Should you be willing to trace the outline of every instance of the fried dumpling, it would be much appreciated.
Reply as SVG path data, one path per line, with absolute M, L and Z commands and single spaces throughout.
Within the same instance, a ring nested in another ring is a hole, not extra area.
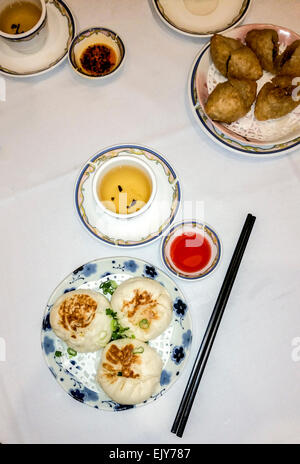
M 111 306 L 116 313 L 122 327 L 130 329 L 130 333 L 133 333 L 137 339 L 147 341 L 160 335 L 170 324 L 172 317 L 172 300 L 166 289 L 160 284 L 154 280 L 148 278 L 139 277 L 129 279 L 118 286 L 111 299 Z
M 279 118 L 287 114 L 297 107 L 300 103 L 300 101 L 297 102 L 293 97 L 293 92 L 296 88 L 296 85 L 292 85 L 292 77 L 286 76 L 277 76 L 265 84 L 260 91 L 257 98 L 255 108 L 255 115 L 258 120 L 262 121 Z
M 286 75 L 294 77 L 300 77 L 300 40 L 295 40 L 292 44 L 288 46 L 285 50 L 278 58 L 276 63 L 279 76 L 280 75 Z
M 245 103 L 248 110 L 249 111 L 251 106 L 254 102 L 256 97 L 257 85 L 253 80 L 242 80 L 230 78 L 229 80 L 232 86 L 239 92 Z
M 275 61 L 278 55 L 279 41 L 277 32 L 273 29 L 253 29 L 247 33 L 245 41 L 248 46 L 256 55 L 263 69 L 274 74 L 276 73 L 275 65 Z
M 57 299 L 50 312 L 50 323 L 53 330 L 57 336 L 65 342 L 71 348 L 78 352 L 94 352 L 105 346 L 111 340 L 112 330 L 111 317 L 106 315 L 106 308 L 110 308 L 110 302 L 101 294 L 94 291 L 82 289 L 68 292 Z
M 249 48 L 244 46 L 232 52 L 228 64 L 228 72 L 227 74 L 228 78 L 244 79 L 257 80 L 261 78 L 263 74 L 263 71 L 259 61 L 254 52 Z
M 102 356 L 97 373 L 97 380 L 104 391 L 111 399 L 121 404 L 131 405 L 140 403 L 146 400 L 152 395 L 159 384 L 162 368 L 162 360 L 156 351 L 145 343 L 135 339 L 120 339 L 109 343 L 103 351 Z
M 212 59 L 217 69 L 226 77 L 231 77 L 241 79 L 245 79 L 258 80 L 262 75 L 262 68 L 254 52 L 249 48 L 243 45 L 240 40 L 234 39 L 217 34 L 212 37 L 210 47 Z
M 231 123 L 246 115 L 255 99 L 256 95 L 257 85 L 255 81 L 245 80 L 229 79 L 227 82 L 218 84 L 214 90 L 209 96 L 205 108 L 207 115 L 213 120 L 230 124 Z
M 230 59 L 232 52 L 242 47 L 242 43 L 238 40 L 231 38 L 226 37 L 218 34 L 215 34 L 212 38 L 210 44 L 210 49 L 213 62 L 218 70 L 226 77 L 228 69 L 228 63 Z

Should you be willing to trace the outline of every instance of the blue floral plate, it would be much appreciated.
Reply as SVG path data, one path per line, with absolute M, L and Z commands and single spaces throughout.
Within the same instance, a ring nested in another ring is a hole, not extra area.
M 76 400 L 98 409 L 117 411 L 128 409 L 147 404 L 162 396 L 180 375 L 188 357 L 192 338 L 191 318 L 187 303 L 182 293 L 175 283 L 163 271 L 144 261 L 127 257 L 114 257 L 95 260 L 84 265 L 75 270 L 62 281 L 49 298 L 43 318 L 41 340 L 46 362 L 52 374 L 65 391 Z M 160 380 L 160 385 L 154 393 L 147 401 L 135 406 L 121 405 L 111 400 L 103 391 L 96 381 L 96 372 L 101 356 L 101 350 L 95 353 L 79 353 L 74 357 L 70 357 L 67 351 L 67 345 L 58 338 L 52 330 L 49 322 L 50 310 L 57 298 L 63 294 L 76 289 L 88 289 L 100 291 L 99 287 L 102 282 L 112 279 L 119 284 L 129 278 L 141 276 L 151 278 L 162 284 L 167 289 L 173 300 L 173 318 L 171 323 L 164 333 L 148 343 L 160 354 L 163 361 L 163 368 Z

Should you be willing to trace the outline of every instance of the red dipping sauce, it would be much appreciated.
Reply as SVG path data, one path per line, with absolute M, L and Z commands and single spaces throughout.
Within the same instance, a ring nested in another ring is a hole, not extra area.
M 184 273 L 192 273 L 203 270 L 210 261 L 212 252 L 210 242 L 201 234 L 191 232 L 187 232 L 174 238 L 170 246 L 170 257 L 175 266 Z

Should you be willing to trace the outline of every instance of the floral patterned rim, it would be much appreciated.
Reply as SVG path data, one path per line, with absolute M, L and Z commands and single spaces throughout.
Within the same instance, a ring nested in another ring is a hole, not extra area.
M 152 0 L 154 7 L 162 21 L 168 26 L 174 30 L 182 34 L 193 37 L 209 37 L 216 33 L 224 32 L 232 28 L 242 21 L 245 17 L 249 9 L 252 0 L 244 0 L 239 13 L 226 28 L 218 29 L 212 31 L 208 31 L 201 33 L 199 33 L 183 29 L 174 24 L 165 14 L 163 9 L 160 4 L 160 0 Z
M 167 236 L 162 239 L 161 246 L 161 258 L 163 262 L 167 269 L 179 278 L 190 281 L 202 279 L 206 277 L 214 271 L 218 265 L 221 259 L 222 253 L 222 249 L 221 242 L 217 234 L 209 225 L 192 220 L 190 221 L 185 221 L 175 224 L 169 231 Z M 211 240 L 217 249 L 215 258 L 209 267 L 206 271 L 195 276 L 190 276 L 186 274 L 178 272 L 172 267 L 172 264 L 166 252 L 166 247 L 168 243 L 173 235 L 182 225 L 192 225 L 192 227 L 200 226 L 201 229 L 205 228 L 205 233 L 209 236 Z
M 204 54 L 209 50 L 210 45 L 209 43 L 203 47 L 203 48 L 197 56 L 192 66 L 192 68 L 188 82 L 188 91 L 190 103 L 193 113 L 201 128 L 215 141 L 222 146 L 234 152 L 237 152 L 241 154 L 263 158 L 264 157 L 281 156 L 296 149 L 300 143 L 300 136 L 287 142 L 266 146 L 262 146 L 247 144 L 233 140 L 221 132 L 214 126 L 206 115 L 198 101 L 196 85 L 196 75 L 199 63 Z
M 130 144 L 125 144 L 108 147 L 95 155 L 85 163 L 84 167 L 81 171 L 75 185 L 75 207 L 81 222 L 84 226 L 94 237 L 111 245 L 121 247 L 133 247 L 142 246 L 151 242 L 159 238 L 163 233 L 173 222 L 179 207 L 181 199 L 181 191 L 179 181 L 172 167 L 161 155 L 149 148 L 142 146 Z M 103 234 L 95 227 L 89 223 L 83 204 L 83 199 L 82 188 L 85 181 L 95 170 L 95 166 L 91 165 L 101 159 L 109 159 L 118 155 L 118 153 L 124 149 L 135 155 L 145 155 L 149 160 L 153 160 L 157 163 L 161 164 L 170 184 L 176 183 L 174 188 L 171 212 L 168 220 L 163 223 L 157 231 L 138 241 L 129 241 L 119 240 L 115 241 L 113 238 Z
M 123 42 L 121 38 L 116 33 L 109 29 L 102 27 L 92 27 L 81 32 L 74 38 L 70 46 L 68 55 L 70 64 L 75 71 L 81 75 L 88 78 L 95 79 L 110 76 L 116 72 L 120 68 L 123 63 L 125 56 L 125 47 Z M 119 48 L 121 57 L 119 62 L 117 66 L 109 73 L 102 76 L 93 76 L 86 74 L 80 69 L 78 67 L 75 60 L 74 53 L 74 47 L 83 40 L 96 33 L 102 33 L 113 39 L 117 44 Z
M 120 411 L 151 403 L 163 395 L 175 382 L 182 372 L 188 358 L 192 337 L 192 323 L 189 309 L 186 301 L 181 291 L 167 274 L 151 264 L 139 259 L 128 257 L 113 257 L 95 260 L 77 268 L 60 283 L 49 298 L 44 314 L 42 323 L 41 340 L 42 349 L 48 368 L 56 380 L 71 397 L 94 408 L 115 411 Z M 165 286 L 173 301 L 173 320 L 170 326 L 160 337 L 150 341 L 150 345 L 158 351 L 163 360 L 163 368 L 160 379 L 160 384 L 155 392 L 147 401 L 135 406 L 121 405 L 111 400 L 95 382 L 96 362 L 97 357 L 89 358 L 90 353 L 79 354 L 71 359 L 68 354 L 66 345 L 58 339 L 52 330 L 49 319 L 51 309 L 56 299 L 63 294 L 79 288 L 99 288 L 99 283 L 111 279 L 119 279 L 123 281 L 129 278 L 138 276 L 147 277 L 155 280 Z M 59 349 L 61 356 L 56 356 Z
M 63 0 L 45 0 L 46 4 L 51 3 L 57 8 L 61 15 L 66 17 L 68 21 L 68 25 L 69 35 L 68 43 L 63 52 L 56 60 L 48 64 L 47 67 L 33 72 L 25 73 L 16 72 L 12 70 L 6 68 L 0 65 L 0 74 L 10 75 L 12 77 L 29 77 L 43 74 L 49 71 L 53 68 L 59 65 L 67 56 L 69 46 L 75 35 L 76 29 L 74 18 L 69 8 Z

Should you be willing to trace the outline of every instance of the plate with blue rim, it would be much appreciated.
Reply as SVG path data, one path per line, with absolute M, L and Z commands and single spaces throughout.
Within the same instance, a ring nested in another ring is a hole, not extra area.
M 204 11 L 208 6 L 203 4 L 204 2 L 199 1 L 197 2 L 189 0 L 152 0 L 153 7 L 161 20 L 171 29 L 185 36 L 202 38 L 209 37 L 216 33 L 220 33 L 226 30 L 229 30 L 242 22 L 248 13 L 251 5 L 252 0 L 236 0 L 230 4 L 225 4 L 225 0 L 219 0 L 211 1 L 208 10 Z
M 69 395 L 76 400 L 97 409 L 115 411 L 120 411 L 137 407 L 156 401 L 170 388 L 181 374 L 189 355 L 192 338 L 192 321 L 187 301 L 175 282 L 164 272 L 155 266 L 147 262 L 136 258 L 126 257 L 112 257 L 98 259 L 87 263 L 76 269 L 65 278 L 52 293 L 47 303 L 42 322 L 41 341 L 42 350 L 48 367 L 54 378 Z M 149 399 L 138 405 L 122 405 L 115 402 L 107 396 L 96 381 L 96 373 L 102 351 L 91 353 L 78 353 L 74 356 L 70 355 L 66 344 L 55 335 L 50 324 L 50 311 L 55 301 L 62 295 L 70 291 L 78 289 L 88 289 L 101 292 L 100 285 L 109 280 L 113 280 L 118 284 L 132 277 L 147 277 L 155 280 L 165 287 L 173 300 L 173 316 L 171 324 L 160 336 L 148 342 L 162 357 L 163 365 L 159 386 Z
M 148 147 L 130 143 L 124 143 L 105 148 L 94 155 L 85 163 L 78 176 L 75 184 L 74 201 L 77 216 L 84 227 L 94 238 L 114 247 L 124 248 L 144 246 L 160 238 L 173 222 L 177 214 L 181 200 L 181 189 L 178 177 L 170 163 L 159 153 Z M 141 160 L 151 168 L 156 178 L 157 190 L 155 197 L 149 208 L 142 214 L 136 217 L 121 220 L 110 216 L 97 207 L 92 191 L 93 178 L 98 168 L 108 161 L 124 154 Z
M 243 136 L 230 130 L 220 123 L 211 120 L 205 112 L 204 103 L 207 99 L 207 91 L 208 87 L 207 82 L 208 71 L 212 61 L 210 54 L 210 42 L 205 44 L 196 57 L 193 63 L 188 80 L 188 94 L 190 106 L 198 124 L 203 131 L 216 143 L 223 148 L 237 154 L 249 157 L 254 157 L 258 159 L 267 158 L 271 158 L 285 155 L 299 148 L 300 144 L 299 128 L 289 134 L 282 136 L 279 130 L 277 139 L 263 141 L 254 139 L 250 136 Z M 278 34 L 280 46 L 288 46 L 291 42 L 299 39 L 299 35 L 287 28 L 270 24 L 246 24 L 235 28 L 223 34 L 225 36 L 244 41 L 246 34 L 249 30 L 266 28 L 275 29 Z M 261 79 L 263 80 L 269 77 L 265 70 L 264 75 Z M 283 119 L 278 120 L 283 125 Z

